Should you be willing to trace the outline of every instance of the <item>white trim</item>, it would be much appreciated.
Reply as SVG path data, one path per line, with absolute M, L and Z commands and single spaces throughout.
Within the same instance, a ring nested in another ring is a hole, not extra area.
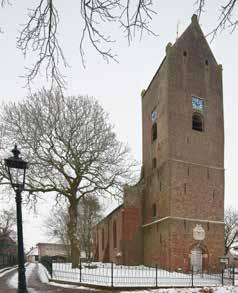
M 143 228 L 146 227 L 150 226 L 157 223 L 164 221 L 168 219 L 177 220 L 181 220 L 185 221 L 184 220 L 193 222 L 197 222 L 208 223 L 206 222 L 217 224 L 224 224 L 224 222 L 222 221 L 207 220 L 197 219 L 190 218 L 178 217 L 167 216 L 167 217 L 162 218 L 154 221 L 150 223 L 142 225 Z
M 211 168 L 221 170 L 225 170 L 224 168 L 215 166 L 201 164 L 193 163 L 188 161 L 180 160 L 172 158 L 168 159 L 171 161 L 173 161 L 187 164 L 194 165 L 202 167 Z

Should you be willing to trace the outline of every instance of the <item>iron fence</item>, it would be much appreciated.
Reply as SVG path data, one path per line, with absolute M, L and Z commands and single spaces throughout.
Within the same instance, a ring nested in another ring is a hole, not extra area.
M 53 262 L 50 267 L 47 268 L 50 273 L 53 280 L 68 281 L 77 283 L 108 287 L 140 287 L 147 288 L 170 287 L 192 287 L 211 286 L 232 285 L 236 285 L 236 278 L 238 286 L 238 273 L 234 268 L 227 270 L 221 270 L 217 272 L 207 273 L 200 273 L 194 272 L 192 268 L 191 271 L 186 273 L 180 272 L 170 272 L 159 268 L 159 266 L 152 267 L 142 266 L 132 266 L 116 265 L 112 263 L 80 263 L 79 267 L 73 269 L 71 263 L 65 263 Z
M 0 254 L 0 269 L 1 269 L 12 266 L 16 264 L 16 260 L 15 256 L 3 254 Z

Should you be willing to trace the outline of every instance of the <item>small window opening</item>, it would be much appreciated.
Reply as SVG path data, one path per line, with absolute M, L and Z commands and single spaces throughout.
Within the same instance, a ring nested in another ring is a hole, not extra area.
M 160 180 L 160 191 L 162 191 L 162 182 Z
M 157 210 L 155 202 L 152 206 L 152 216 L 155 217 L 157 213 Z
M 183 54 L 184 57 L 187 57 L 187 51 L 184 51 Z
M 155 141 L 157 138 L 157 125 L 155 122 L 152 126 L 152 141 Z
M 188 184 L 184 183 L 184 194 L 188 193 L 187 192 L 187 185 Z
M 156 168 L 157 162 L 156 158 L 153 158 L 152 163 L 152 167 L 153 169 Z
M 115 220 L 113 223 L 113 247 L 116 248 L 117 248 L 117 226 Z
M 205 64 L 208 66 L 209 65 L 209 61 L 207 60 L 205 60 Z
M 162 243 L 162 235 L 160 233 L 160 243 Z
M 187 171 L 187 176 L 191 175 L 190 174 L 190 168 L 188 166 Z
M 192 117 L 192 129 L 198 131 L 202 132 L 203 130 L 203 119 L 201 115 L 197 113 L 194 113 Z

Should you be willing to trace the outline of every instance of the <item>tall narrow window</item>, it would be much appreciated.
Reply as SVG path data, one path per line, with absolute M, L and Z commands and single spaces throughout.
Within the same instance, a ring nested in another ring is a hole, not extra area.
M 194 113 L 192 117 L 192 129 L 198 131 L 202 132 L 204 130 L 203 119 L 202 115 L 198 113 Z
M 152 142 L 156 140 L 157 138 L 157 123 L 153 123 L 152 128 Z
M 104 229 L 102 229 L 101 236 L 102 251 L 103 249 L 104 251 Z
M 116 221 L 113 221 L 113 247 L 116 248 L 117 248 L 117 228 Z

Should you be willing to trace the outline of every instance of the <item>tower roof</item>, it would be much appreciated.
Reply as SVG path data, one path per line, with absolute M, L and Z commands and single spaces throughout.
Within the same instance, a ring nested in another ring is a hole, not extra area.
M 181 45 L 188 39 L 192 43 L 189 45 L 194 46 L 195 43 L 197 47 L 200 48 L 200 53 L 204 55 L 204 54 L 212 58 L 215 64 L 218 65 L 209 45 L 207 41 L 199 24 L 197 15 L 193 14 L 191 18 L 191 22 L 190 24 L 182 34 L 176 41 L 172 47 L 177 47 Z
M 188 50 L 189 52 L 189 47 L 195 46 L 197 49 L 199 55 L 204 57 L 204 59 L 209 58 L 212 63 L 217 66 L 218 64 L 203 33 L 198 21 L 197 15 L 193 14 L 191 18 L 191 23 L 176 41 L 174 44 L 170 43 L 167 44 L 166 49 L 166 56 L 165 56 L 156 72 L 147 88 L 147 89 L 142 91 L 141 96 L 143 97 L 150 86 L 153 82 L 153 81 L 159 73 L 163 66 L 166 62 L 166 60 L 170 51 L 177 48 L 184 47 L 184 51 Z M 185 43 L 188 47 L 187 48 L 183 46 Z

